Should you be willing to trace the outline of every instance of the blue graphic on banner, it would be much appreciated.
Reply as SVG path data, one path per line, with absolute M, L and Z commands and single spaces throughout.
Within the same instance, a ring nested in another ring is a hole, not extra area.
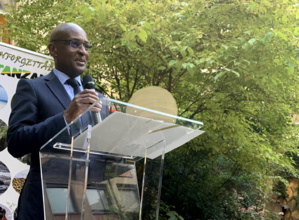
M 6 92 L 2 85 L 0 85 L 0 109 L 6 105 L 8 101 L 8 97 Z

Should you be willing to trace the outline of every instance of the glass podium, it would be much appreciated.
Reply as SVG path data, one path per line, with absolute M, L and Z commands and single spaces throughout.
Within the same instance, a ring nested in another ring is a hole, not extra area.
M 187 119 L 107 98 L 101 98 L 102 106 L 100 114 L 89 111 L 93 105 L 86 111 L 47 142 L 40 150 L 40 159 L 45 219 L 50 220 L 68 219 L 73 220 L 117 220 L 158 219 L 159 211 L 164 159 L 166 153 L 175 149 L 203 133 L 200 128 L 204 125 L 200 122 Z

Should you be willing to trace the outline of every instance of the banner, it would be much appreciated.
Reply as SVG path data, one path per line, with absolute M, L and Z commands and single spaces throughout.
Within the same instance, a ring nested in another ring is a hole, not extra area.
M 18 80 L 22 78 L 32 79 L 49 73 L 52 69 L 54 65 L 52 57 L 14 46 L 0 42 L 0 122 L 0 207 L 6 211 L 6 216 L 7 220 L 12 220 L 14 211 L 16 210 L 20 191 L 27 175 L 30 166 L 27 164 L 28 158 L 26 157 L 16 159 L 9 154 L 7 150 L 6 135 L 8 122 L 11 109 L 11 102 L 15 93 Z

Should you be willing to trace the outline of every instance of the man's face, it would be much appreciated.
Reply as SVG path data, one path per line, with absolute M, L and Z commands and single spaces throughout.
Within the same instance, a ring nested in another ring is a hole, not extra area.
M 87 43 L 88 41 L 86 34 L 82 29 L 76 27 L 72 27 L 66 30 L 62 30 L 57 33 L 52 41 L 49 46 L 50 52 L 54 58 L 55 64 L 55 68 L 61 71 L 66 74 L 72 78 L 82 74 L 86 68 L 87 62 L 89 58 L 89 54 L 87 50 L 82 43 Z M 76 43 L 81 46 L 76 48 Z M 74 40 L 71 43 L 70 40 Z

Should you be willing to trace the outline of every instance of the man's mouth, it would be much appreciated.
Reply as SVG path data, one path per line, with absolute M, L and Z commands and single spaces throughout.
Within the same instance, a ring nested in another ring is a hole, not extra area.
M 84 60 L 75 60 L 76 63 L 82 66 L 86 64 L 86 61 Z

